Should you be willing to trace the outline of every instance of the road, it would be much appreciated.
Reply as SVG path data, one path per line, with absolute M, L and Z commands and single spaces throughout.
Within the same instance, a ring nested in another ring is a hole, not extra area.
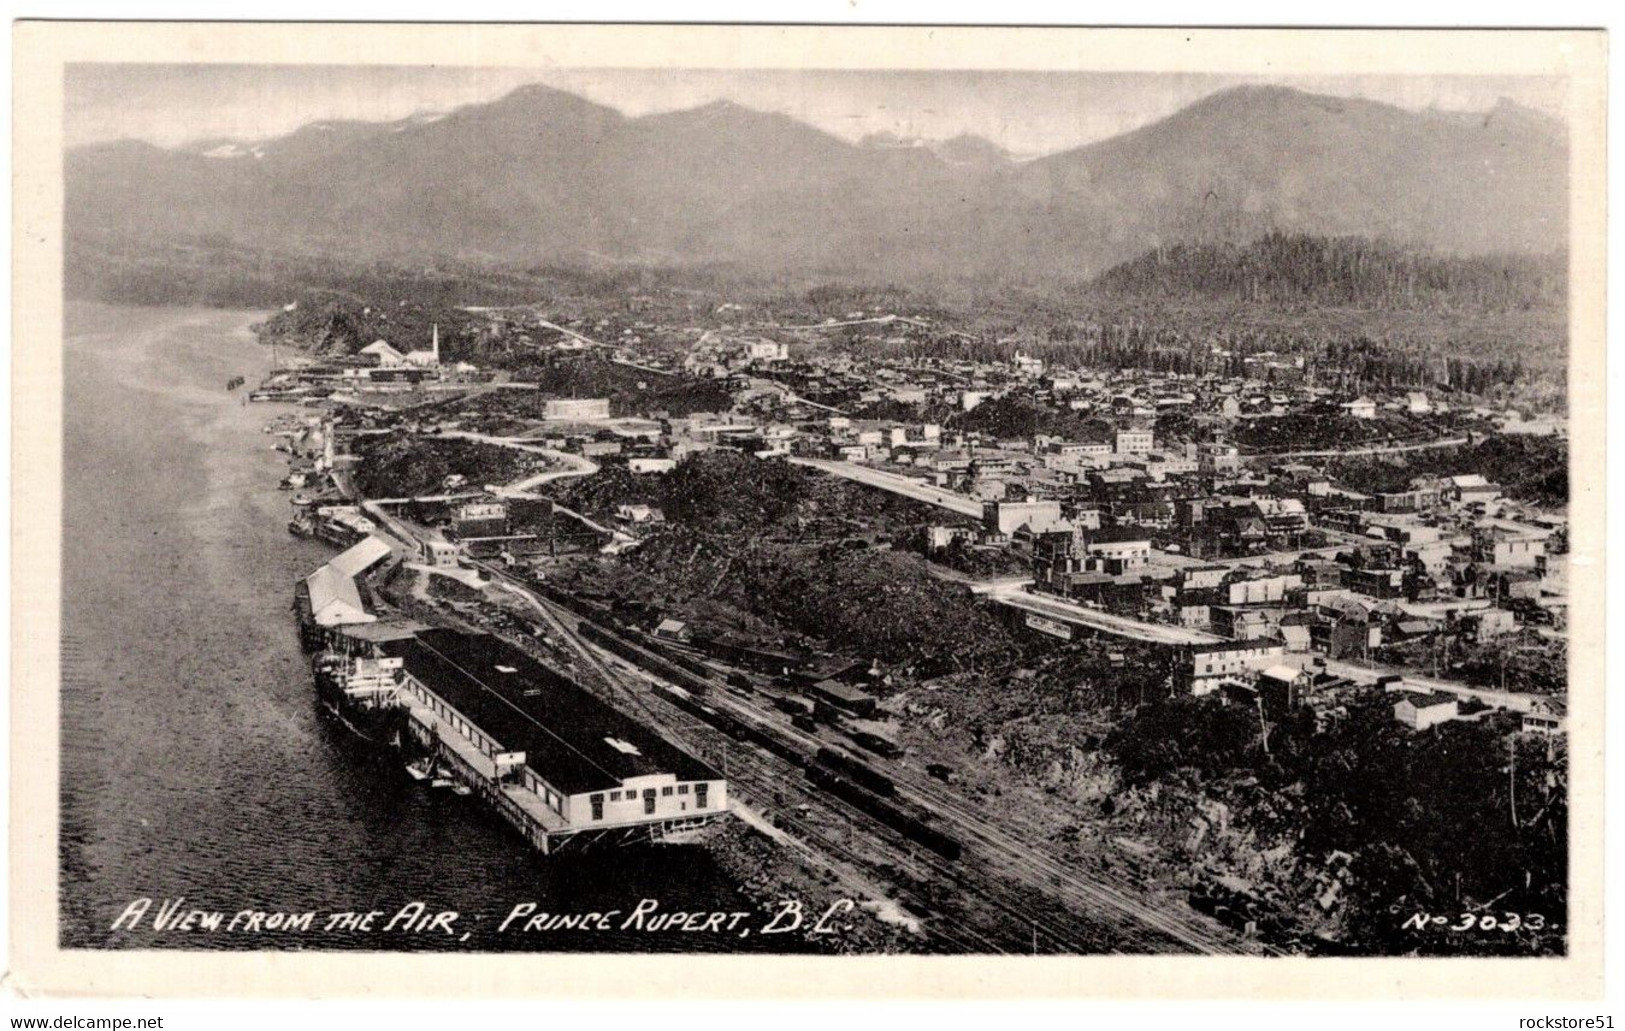
M 1016 585 L 997 585 L 981 593 L 995 601 L 1050 618 L 1136 640 L 1167 645 L 1185 646 L 1221 641 L 1225 638 L 1202 631 L 1147 622 L 1084 607 L 1061 599 L 1026 592 Z M 1419 692 L 1440 692 L 1478 700 L 1492 706 L 1518 712 L 1529 712 L 1539 695 L 1476 687 L 1457 681 L 1420 675 L 1396 668 L 1370 663 L 1328 659 L 1324 665 L 1328 672 L 1362 683 L 1374 683 L 1380 676 L 1401 676 L 1407 689 Z M 1307 653 L 1288 653 L 1288 660 L 1308 659 Z
M 980 519 L 982 515 L 982 503 L 974 499 L 903 476 L 852 463 L 797 457 L 790 457 L 790 463 L 811 468 L 946 509 L 960 515 Z
M 790 456 L 789 463 L 814 469 L 941 508 L 980 521 L 983 514 L 982 503 L 970 497 L 925 483 L 910 477 L 848 462 Z M 1156 564 L 1173 567 L 1206 565 L 1206 561 L 1156 549 Z
M 832 413 L 836 415 L 846 415 L 843 410 L 801 396 L 788 386 L 778 381 L 764 378 L 759 381 L 770 385 L 781 393 L 787 403 L 800 404 Z
M 440 436 L 474 441 L 540 455 L 565 467 L 545 471 L 504 486 L 490 487 L 490 492 L 500 497 L 537 499 L 541 496 L 532 493 L 535 487 L 562 479 L 589 476 L 599 471 L 600 466 L 585 457 L 527 442 L 517 438 L 495 436 L 467 431 L 445 431 Z
M 930 328 L 930 324 L 922 320 L 896 315 L 879 316 L 801 325 L 784 325 L 768 323 L 748 325 L 742 328 L 757 330 L 768 330 L 773 329 L 790 331 L 834 329 L 862 325 L 888 325 L 901 323 L 923 328 Z
M 498 497 L 551 501 L 555 511 L 572 517 L 593 530 L 611 536 L 612 542 L 605 548 L 614 554 L 640 542 L 638 538 L 622 530 L 604 525 L 579 512 L 542 495 L 534 494 L 535 487 L 562 479 L 588 476 L 599 472 L 600 466 L 585 457 L 529 443 L 518 438 L 500 437 L 463 431 L 450 431 L 443 434 L 538 454 L 563 464 L 565 468 L 545 471 L 504 486 L 493 486 L 486 489 Z
M 1159 644 L 1182 646 L 1215 642 L 1224 639 L 1216 635 L 1176 626 L 1146 622 L 1079 605 L 1062 599 L 1029 592 L 1014 584 L 998 584 L 981 593 L 993 601 L 1049 618 L 1130 639 Z
M 1373 664 L 1343 660 L 1326 660 L 1326 671 L 1363 683 L 1374 683 L 1378 677 L 1385 675 L 1402 675 L 1406 689 L 1418 692 L 1438 692 L 1481 701 L 1491 706 L 1518 712 L 1530 712 L 1539 696 L 1528 694 L 1475 687 L 1456 681 L 1423 676 Z
M 1469 442 L 1465 436 L 1404 445 L 1381 445 L 1347 449 L 1310 450 L 1274 453 L 1243 453 L 1242 458 L 1253 459 L 1352 457 L 1392 454 L 1464 445 Z

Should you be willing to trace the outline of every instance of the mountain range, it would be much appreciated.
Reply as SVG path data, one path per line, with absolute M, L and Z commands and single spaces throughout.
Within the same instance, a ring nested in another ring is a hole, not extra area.
M 1015 161 L 989 141 L 969 135 L 927 146 L 878 136 L 853 144 L 786 116 L 725 102 L 636 118 L 557 89 L 527 85 L 495 101 L 389 123 L 315 122 L 281 138 L 252 143 L 217 139 L 175 149 L 127 140 L 72 149 L 65 160 L 66 222 L 71 246 L 157 247 L 201 240 L 335 259 L 412 261 L 442 258 L 525 266 L 568 263 L 712 265 L 882 278 L 912 276 L 1089 278 L 1154 248 L 1180 243 L 1244 243 L 1271 231 L 1374 238 L 1448 254 L 1549 253 L 1563 248 L 1567 234 L 1567 137 L 1562 123 L 1505 100 L 1487 113 L 1416 112 L 1379 103 L 1255 85 L 1223 91 L 1132 132 L 1030 161 Z

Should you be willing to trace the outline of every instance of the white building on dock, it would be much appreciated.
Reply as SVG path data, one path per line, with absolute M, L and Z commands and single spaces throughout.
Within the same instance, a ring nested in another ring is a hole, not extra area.
M 543 852 L 586 838 L 634 839 L 686 828 L 720 818 L 728 812 L 727 783 L 721 774 L 574 682 L 491 635 L 436 628 L 381 641 L 358 664 L 383 658 L 400 660 L 395 703 L 407 709 L 407 727 L 449 772 L 490 804 Z

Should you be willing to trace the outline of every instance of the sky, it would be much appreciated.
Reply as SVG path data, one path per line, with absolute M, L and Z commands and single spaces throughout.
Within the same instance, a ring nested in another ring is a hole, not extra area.
M 1049 72 L 462 68 L 423 66 L 390 66 L 81 64 L 69 66 L 65 84 L 65 137 L 69 147 L 130 137 L 166 146 L 217 138 L 251 141 L 282 135 L 314 120 L 391 120 L 495 99 L 521 85 L 539 82 L 581 95 L 634 116 L 728 100 L 753 108 L 784 113 L 851 141 L 882 131 L 909 138 L 944 139 L 964 132 L 983 136 L 1019 156 L 1035 156 L 1089 143 L 1153 122 L 1213 92 L 1244 83 L 1279 83 L 1313 92 L 1372 99 L 1411 109 L 1487 110 L 1503 97 L 1561 118 L 1566 97 L 1561 79 L 1500 76 L 1296 76 L 1250 77 L 1203 74 Z

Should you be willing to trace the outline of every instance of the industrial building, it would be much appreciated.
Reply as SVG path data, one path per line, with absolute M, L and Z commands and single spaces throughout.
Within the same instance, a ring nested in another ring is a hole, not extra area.
M 392 553 L 390 546 L 378 536 L 368 536 L 296 583 L 295 602 L 299 617 L 302 642 L 307 650 L 316 650 L 324 644 L 332 632 L 341 627 L 375 622 L 378 618 L 365 604 L 358 578 L 390 557 Z
M 407 726 L 416 741 L 455 778 L 491 804 L 534 845 L 548 853 L 583 836 L 637 838 L 707 822 L 728 812 L 727 786 L 723 776 L 567 678 L 491 635 L 440 629 L 408 633 L 358 634 L 347 661 L 356 673 L 375 670 L 385 659 L 396 677 L 393 698 L 383 702 L 370 679 L 368 704 L 392 704 L 407 710 Z

